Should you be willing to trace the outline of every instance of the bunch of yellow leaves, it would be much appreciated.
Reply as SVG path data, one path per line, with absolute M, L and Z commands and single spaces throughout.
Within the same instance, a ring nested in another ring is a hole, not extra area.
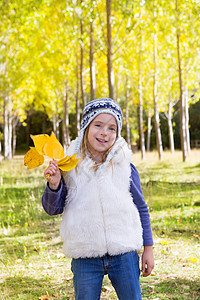
M 68 156 L 64 157 L 64 150 L 62 146 L 58 140 L 57 139 L 54 133 L 52 132 L 50 136 L 46 134 L 34 135 L 30 135 L 34 143 L 35 147 L 30 147 L 30 150 L 25 154 L 24 159 L 24 165 L 28 167 L 28 169 L 31 169 L 39 166 L 43 164 L 44 162 L 44 155 L 48 156 L 50 158 L 57 160 L 58 167 L 62 170 L 65 171 L 69 171 L 75 168 L 77 164 L 80 159 L 76 159 L 76 153 L 72 156 Z

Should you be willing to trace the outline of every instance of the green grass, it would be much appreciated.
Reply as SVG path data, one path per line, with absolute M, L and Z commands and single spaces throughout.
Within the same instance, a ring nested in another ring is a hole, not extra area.
M 59 235 L 60 216 L 49 217 L 43 210 L 41 204 L 41 197 L 45 187 L 45 180 L 42 175 L 44 166 L 28 171 L 23 165 L 23 156 L 17 156 L 11 161 L 2 162 L 0 166 L 0 299 L 30 299 L 39 299 L 43 300 L 54 299 L 74 299 L 72 276 L 70 269 L 70 259 L 65 258 L 62 252 L 62 242 Z M 164 158 L 162 162 L 157 161 L 157 154 L 153 152 L 148 155 L 145 161 L 141 161 L 139 153 L 133 155 L 133 162 L 139 171 L 144 195 L 150 209 L 154 241 L 155 265 L 154 275 L 147 278 L 141 278 L 141 285 L 144 299 L 200 299 L 200 284 L 199 280 L 200 268 L 200 246 L 199 242 L 200 236 L 200 151 L 193 150 L 189 157 L 188 162 L 182 163 L 181 153 L 177 152 L 173 157 L 169 152 L 164 152 Z M 107 277 L 105 277 L 101 299 L 118 299 Z

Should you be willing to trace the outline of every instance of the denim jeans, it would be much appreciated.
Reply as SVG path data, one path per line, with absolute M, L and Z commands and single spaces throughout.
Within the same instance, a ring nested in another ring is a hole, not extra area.
M 73 280 L 74 281 L 75 297 L 76 300 L 100 300 L 103 277 L 107 274 L 120 300 L 142 300 L 140 285 L 139 280 L 140 273 L 139 264 L 139 257 L 136 251 L 114 256 L 106 255 L 102 257 L 96 258 L 86 258 L 72 259 L 72 271 L 74 275 Z

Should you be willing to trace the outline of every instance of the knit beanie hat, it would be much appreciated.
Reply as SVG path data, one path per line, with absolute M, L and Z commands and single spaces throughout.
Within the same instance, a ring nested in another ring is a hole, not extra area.
M 122 111 L 119 105 L 113 100 L 109 98 L 100 98 L 102 99 L 98 99 L 92 100 L 93 101 L 87 103 L 83 111 L 82 121 L 81 122 L 81 128 L 79 136 L 76 143 L 75 152 L 76 153 L 79 151 L 80 147 L 84 134 L 85 131 L 88 126 L 96 116 L 102 113 L 106 113 L 110 114 L 114 116 L 117 122 L 118 129 L 118 133 L 117 137 L 118 139 L 121 135 L 122 124 L 123 118 Z

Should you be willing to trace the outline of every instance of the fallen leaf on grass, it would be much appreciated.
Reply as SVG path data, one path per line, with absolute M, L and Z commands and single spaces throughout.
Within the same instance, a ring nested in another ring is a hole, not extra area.
M 150 272 L 152 273 L 148 276 L 156 276 L 157 274 L 157 272 L 155 271 L 154 272 Z M 142 274 L 144 277 L 145 273 L 145 272 L 143 272 Z
M 102 289 L 103 292 L 112 292 L 112 288 L 108 286 L 104 286 Z
M 161 240 L 161 245 L 168 245 L 168 242 L 165 240 Z
M 62 258 L 66 258 L 65 257 L 64 253 L 62 253 L 58 252 L 56 255 L 56 256 L 58 259 Z
M 40 297 L 39 296 L 39 300 L 51 300 L 52 298 L 48 295 L 44 295 Z
M 198 259 L 193 257 L 189 257 L 189 259 L 192 263 L 196 263 Z

